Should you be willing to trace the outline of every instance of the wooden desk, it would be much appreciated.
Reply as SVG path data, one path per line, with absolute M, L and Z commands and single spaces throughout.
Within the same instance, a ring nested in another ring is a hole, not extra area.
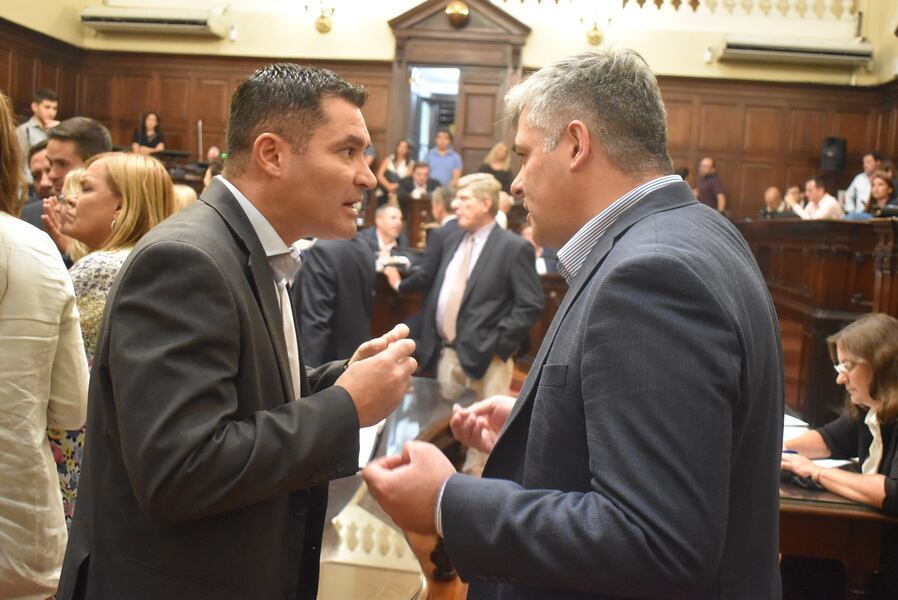
M 747 241 L 767 282 L 780 322 L 783 347 L 786 403 L 814 427 L 836 418 L 844 404 L 842 389 L 836 384 L 825 339 L 862 315 L 880 307 L 882 303 L 876 300 L 876 292 L 889 286 L 877 285 L 877 268 L 882 268 L 886 244 L 881 238 L 885 235 L 893 237 L 891 221 L 812 221 L 771 220 L 737 223 L 738 227 Z M 894 293 L 898 301 L 898 285 Z
M 783 555 L 800 556 L 840 560 L 846 567 L 846 599 L 862 599 L 868 597 L 869 588 L 874 572 L 878 569 L 884 529 L 898 524 L 898 520 L 870 507 L 853 502 L 835 494 L 825 491 L 808 491 L 788 483 L 780 483 L 780 551 Z

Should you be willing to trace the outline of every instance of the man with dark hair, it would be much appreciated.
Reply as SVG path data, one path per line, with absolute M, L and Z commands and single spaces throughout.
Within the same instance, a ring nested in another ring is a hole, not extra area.
M 28 166 L 33 182 L 29 188 L 29 199 L 21 211 L 20 218 L 38 228 L 44 230 L 43 223 L 41 217 L 43 213 L 43 200 L 49 198 L 53 193 L 53 186 L 49 178 L 49 162 L 47 158 L 47 141 L 45 140 L 32 146 L 28 152 Z
M 451 148 L 452 138 L 449 130 L 439 130 L 435 136 L 434 147 L 429 150 L 426 160 L 430 167 L 432 177 L 438 181 L 441 186 L 455 187 L 462 172 L 463 165 L 461 157 L 455 150 Z
M 60 123 L 55 119 L 58 111 L 58 96 L 54 91 L 44 88 L 36 89 L 31 106 L 32 116 L 29 120 L 17 127 L 16 134 L 24 157 L 32 146 L 47 139 L 47 131 Z M 26 181 L 31 184 L 31 175 L 26 164 L 25 167 Z
M 717 172 L 716 161 L 710 157 L 703 157 L 699 164 L 699 174 L 696 197 L 698 201 L 722 213 L 726 211 L 726 196 L 723 184 Z
M 737 229 L 718 213 L 698 204 L 690 188 L 673 171 L 667 148 L 667 120 L 660 90 L 648 64 L 632 50 L 601 50 L 567 57 L 538 71 L 510 90 L 506 99 L 522 167 L 510 189 L 525 200 L 536 243 L 558 247 L 559 272 L 570 285 L 517 398 L 493 397 L 452 413 L 451 429 L 462 444 L 490 453 L 481 479 L 457 473 L 438 448 L 422 442 L 407 442 L 401 455 L 373 461 L 363 473 L 370 491 L 399 526 L 419 533 L 438 533 L 455 569 L 469 583 L 469 599 L 609 600 L 613 598 L 775 600 L 781 596 L 778 566 L 779 483 L 783 416 L 782 358 L 776 313 L 755 259 Z
M 804 220 L 837 219 L 841 219 L 845 214 L 837 199 L 826 192 L 826 179 L 822 176 L 818 175 L 808 179 L 805 184 L 805 195 L 808 203 L 803 207 L 788 194 L 785 199 L 793 211 Z
M 439 181 L 430 176 L 430 165 L 425 162 L 415 163 L 412 174 L 405 177 L 400 180 L 397 192 L 397 196 L 400 203 L 404 204 L 413 199 L 426 199 L 435 189 L 441 185 Z
M 107 128 L 95 120 L 87 117 L 73 117 L 62 122 L 48 132 L 46 157 L 49 163 L 48 177 L 53 186 L 53 196 L 44 200 L 44 228 L 64 255 L 67 251 L 71 240 L 61 232 L 61 205 L 56 198 L 61 194 L 65 176 L 73 169 L 81 167 L 91 156 L 112 150 L 111 136 Z
M 355 234 L 356 204 L 376 180 L 362 153 L 371 140 L 360 110 L 367 93 L 329 71 L 289 64 L 263 66 L 238 87 L 232 99 L 228 128 L 229 157 L 223 175 L 215 178 L 199 200 L 150 231 L 130 253 L 106 302 L 106 316 L 93 363 L 85 452 L 76 510 L 57 598 L 189 600 L 199 598 L 316 598 L 328 480 L 353 474 L 358 469 L 359 427 L 377 423 L 393 410 L 407 389 L 416 366 L 405 326 L 360 346 L 351 359 L 307 370 L 303 364 L 288 288 L 300 266 L 294 243 L 303 237 L 348 238 Z
M 882 158 L 879 152 L 875 151 L 871 151 L 864 154 L 862 158 L 863 171 L 855 176 L 846 191 L 845 196 L 845 204 L 843 208 L 846 213 L 859 212 L 863 212 L 870 197 L 872 175 L 881 168 Z

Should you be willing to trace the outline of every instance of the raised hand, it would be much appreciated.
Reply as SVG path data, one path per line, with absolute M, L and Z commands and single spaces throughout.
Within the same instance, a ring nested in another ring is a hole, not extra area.
M 364 427 L 376 424 L 394 410 L 411 384 L 411 376 L 417 367 L 417 362 L 411 356 L 416 344 L 411 340 L 399 338 L 396 342 L 388 343 L 385 349 L 367 358 L 352 361 L 335 383 L 345 389 L 350 395 L 357 410 L 360 426 Z
M 516 400 L 514 397 L 497 395 L 478 402 L 467 408 L 463 408 L 458 405 L 454 405 L 450 424 L 453 434 L 460 443 L 485 453 L 490 453 L 505 423 Z

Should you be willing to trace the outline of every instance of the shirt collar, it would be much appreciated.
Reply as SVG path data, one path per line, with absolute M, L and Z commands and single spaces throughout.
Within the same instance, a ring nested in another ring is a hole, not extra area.
M 443 218 L 440 224 L 441 226 L 444 225 L 452 220 L 457 219 L 457 215 L 450 215 L 444 218 Z
M 592 249 L 606 231 L 630 208 L 647 195 L 656 190 L 673 183 L 681 182 L 682 178 L 677 175 L 667 175 L 653 179 L 634 188 L 619 198 L 586 223 L 557 253 L 558 271 L 567 280 L 568 286 L 572 284 L 584 262 Z
M 290 247 L 285 243 L 262 213 L 251 203 L 247 197 L 230 182 L 221 175 L 215 176 L 228 188 L 246 214 L 268 258 L 290 252 Z
M 474 240 L 475 244 L 479 245 L 484 242 L 496 225 L 495 219 L 483 226 L 474 233 L 468 233 Z

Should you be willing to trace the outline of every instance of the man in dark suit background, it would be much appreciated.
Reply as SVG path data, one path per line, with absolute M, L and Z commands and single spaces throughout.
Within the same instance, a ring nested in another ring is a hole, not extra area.
M 410 530 L 439 534 L 472 599 L 675 598 L 733 600 L 778 599 L 781 595 L 778 567 L 778 492 L 783 406 L 782 358 L 776 315 L 763 278 L 742 236 L 723 216 L 696 201 L 688 185 L 673 174 L 666 142 L 666 115 L 657 82 L 642 58 L 630 50 L 606 51 L 571 56 L 537 72 L 508 93 L 508 111 L 517 126 L 515 149 L 523 164 L 511 188 L 528 206 L 536 243 L 558 248 L 559 270 L 571 285 L 536 357 L 518 399 L 496 397 L 453 413 L 452 430 L 462 443 L 491 453 L 481 480 L 456 473 L 437 448 L 424 443 L 407 443 L 401 455 L 376 461 L 363 472 L 370 490 L 399 525 Z
M 403 217 L 399 208 L 389 204 L 384 204 L 377 208 L 375 215 L 375 225 L 359 232 L 357 237 L 367 244 L 373 256 L 381 262 L 387 261 L 392 255 L 407 255 L 409 248 L 408 238 L 403 231 Z
M 305 364 L 314 367 L 352 356 L 358 346 L 370 338 L 372 308 L 375 277 L 375 263 L 368 245 L 357 235 L 353 240 L 318 240 L 304 255 L 301 273 L 294 284 L 292 292 L 295 312 L 298 317 Z
M 419 361 L 423 372 L 436 371 L 437 380 L 464 385 L 473 389 L 484 397 L 499 393 L 508 393 L 513 373 L 513 356 L 542 310 L 542 289 L 535 270 L 533 247 L 520 237 L 497 226 L 495 219 L 501 185 L 492 175 L 479 173 L 461 177 L 453 205 L 460 230 L 444 239 L 439 264 L 422 311 L 421 335 L 417 340 Z
M 351 360 L 307 371 L 302 363 L 287 287 L 298 266 L 290 245 L 301 237 L 347 238 L 355 234 L 356 204 L 376 182 L 362 155 L 370 140 L 360 109 L 368 94 L 329 71 L 277 63 L 260 69 L 239 86 L 232 99 L 227 135 L 229 156 L 224 172 L 203 193 L 202 199 L 150 231 L 131 253 L 109 295 L 91 378 L 88 435 L 79 489 L 79 503 L 68 544 L 58 597 L 64 599 L 315 598 L 328 481 L 357 471 L 358 429 L 383 419 L 401 399 L 416 365 L 401 329 L 361 346 Z
M 400 180 L 397 192 L 398 199 L 401 204 L 413 199 L 422 199 L 426 198 L 436 189 L 441 185 L 439 181 L 430 177 L 430 166 L 424 162 L 420 162 L 415 164 L 411 175 L 407 176 Z

